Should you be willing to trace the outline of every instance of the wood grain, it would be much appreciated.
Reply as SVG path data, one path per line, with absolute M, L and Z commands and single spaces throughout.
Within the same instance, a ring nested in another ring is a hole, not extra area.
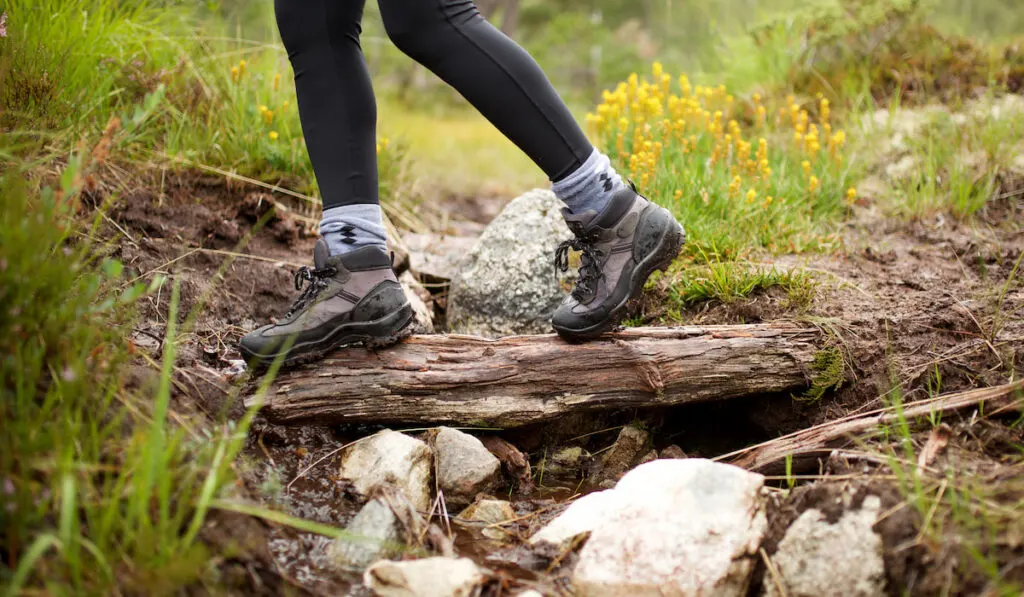
M 551 420 L 565 413 L 603 409 L 656 407 L 727 399 L 754 394 L 797 390 L 810 384 L 810 367 L 819 337 L 817 329 L 790 325 L 755 325 L 627 329 L 584 344 L 570 344 L 553 335 L 515 336 L 493 340 L 463 335 L 416 335 L 392 348 L 375 352 L 356 347 L 337 350 L 320 362 L 280 373 L 263 401 L 262 412 L 271 422 L 289 424 L 377 423 L 382 424 L 444 424 L 508 428 Z

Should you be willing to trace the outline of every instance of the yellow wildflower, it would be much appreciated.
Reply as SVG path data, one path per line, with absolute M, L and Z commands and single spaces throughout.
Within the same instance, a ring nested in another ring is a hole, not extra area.
M 275 73 L 272 86 L 274 91 L 278 91 L 280 87 L 281 77 L 280 73 Z
M 848 201 L 852 202 L 856 199 L 857 193 L 856 189 L 853 187 L 851 187 L 847 190 L 846 194 Z
M 755 189 L 749 189 L 746 194 L 746 199 L 748 203 L 752 203 L 756 198 L 757 197 L 757 193 Z
M 674 193 L 674 198 L 677 200 L 681 199 L 683 195 L 683 191 L 681 189 L 677 189 Z
M 270 131 L 268 136 L 271 141 L 276 141 L 279 137 L 279 133 L 276 131 Z

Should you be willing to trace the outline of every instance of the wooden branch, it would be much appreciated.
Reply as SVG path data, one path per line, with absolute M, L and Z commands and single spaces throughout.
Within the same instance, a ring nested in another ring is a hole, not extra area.
M 728 454 L 721 456 L 716 459 L 750 470 L 766 474 L 781 473 L 787 457 L 791 456 L 793 473 L 809 468 L 817 469 L 819 459 L 824 460 L 834 449 L 846 444 L 859 435 L 898 420 L 899 414 L 895 407 L 888 407 L 831 421 Z M 903 405 L 903 416 L 908 420 L 927 415 L 946 413 L 984 404 L 985 414 L 993 414 L 1011 409 L 1024 407 L 1024 380 L 1014 383 L 944 395 Z
M 472 426 L 513 427 L 550 420 L 566 413 L 618 408 L 656 407 L 726 399 L 747 395 L 796 390 L 808 386 L 818 330 L 790 325 L 744 325 L 732 326 L 627 329 L 584 344 L 570 344 L 553 335 L 515 336 L 495 340 L 459 335 L 414 336 L 395 347 L 374 353 L 358 347 L 338 350 L 319 363 L 280 373 L 261 410 L 271 422 L 293 424 L 381 423 L 452 424 Z

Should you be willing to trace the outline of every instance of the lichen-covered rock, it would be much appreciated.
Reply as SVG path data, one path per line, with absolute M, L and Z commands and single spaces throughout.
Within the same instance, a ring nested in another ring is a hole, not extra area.
M 885 594 L 885 574 L 882 538 L 871 529 L 878 518 L 881 503 L 878 497 L 868 495 L 859 509 L 845 511 L 833 525 L 821 511 L 813 508 L 804 511 L 787 530 L 772 560 L 778 572 L 778 581 L 770 575 L 765 576 L 764 584 L 765 594 L 769 597 L 785 595 L 792 597 L 879 597 Z
M 475 594 L 478 587 L 484 580 L 484 573 L 468 558 L 432 557 L 418 560 L 397 562 L 387 561 L 378 562 L 366 570 L 363 577 L 364 584 L 380 597 L 469 597 Z
M 568 277 L 556 277 L 553 266 L 554 252 L 559 243 L 572 237 L 560 213 L 562 205 L 550 191 L 537 189 L 514 199 L 485 230 L 462 264 L 461 270 L 453 277 L 448 302 L 448 319 L 453 331 L 493 337 L 499 336 L 550 332 L 550 317 L 570 286 Z
M 346 528 L 347 535 L 336 540 L 328 551 L 328 556 L 332 565 L 342 570 L 364 569 L 372 563 L 394 552 L 400 542 L 399 521 L 389 505 L 379 498 L 366 503 Z
M 428 510 L 431 502 L 431 467 L 432 455 L 429 446 L 421 440 L 390 430 L 384 430 L 358 442 L 343 453 L 340 471 L 341 478 L 350 480 L 360 493 L 368 496 L 373 489 L 380 486 L 396 488 L 402 492 L 407 500 L 416 508 L 423 511 Z
M 446 505 L 460 507 L 470 504 L 478 493 L 492 491 L 501 483 L 501 463 L 483 444 L 478 438 L 463 432 L 447 427 L 442 427 L 433 432 L 432 443 L 436 458 L 436 475 L 438 487 L 444 494 Z
M 703 597 L 711 595 L 729 597 L 746 595 L 755 557 L 767 526 L 762 495 L 763 477 L 729 465 L 698 459 L 661 459 L 640 466 L 625 475 L 614 489 L 583 496 L 529 540 L 561 542 L 583 532 L 592 533 L 580 553 L 572 578 L 577 595 L 584 597 L 643 596 Z

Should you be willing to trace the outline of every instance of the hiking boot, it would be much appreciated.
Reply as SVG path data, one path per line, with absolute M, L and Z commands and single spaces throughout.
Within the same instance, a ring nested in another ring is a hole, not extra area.
M 628 301 L 639 296 L 648 277 L 656 270 L 665 270 L 678 255 L 685 240 L 684 229 L 666 209 L 653 203 L 638 193 L 632 183 L 628 187 L 618 191 L 601 213 L 590 210 L 578 215 L 563 207 L 563 217 L 576 238 L 562 243 L 556 251 L 555 267 L 567 272 L 569 249 L 581 251 L 579 277 L 575 287 L 556 310 L 552 318 L 552 326 L 563 337 L 570 340 L 580 340 L 594 338 L 618 325 L 625 316 Z
M 282 319 L 253 331 L 241 339 L 238 349 L 247 360 L 267 365 L 284 354 L 284 365 L 291 365 L 316 359 L 337 347 L 361 342 L 369 348 L 388 346 L 410 334 L 413 311 L 393 271 L 390 256 L 380 248 L 367 246 L 343 255 L 330 256 L 326 242 L 321 239 L 314 249 L 314 268 L 303 267 L 295 273 L 295 287 L 302 292 Z

